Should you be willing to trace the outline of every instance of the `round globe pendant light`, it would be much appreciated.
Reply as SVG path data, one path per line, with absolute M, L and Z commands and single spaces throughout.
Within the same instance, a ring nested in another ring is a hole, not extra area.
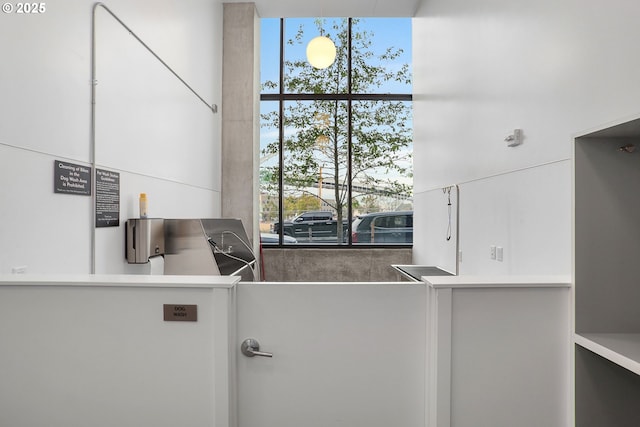
M 314 67 L 318 69 L 325 69 L 334 63 L 336 56 L 336 47 L 332 40 L 325 36 L 317 36 L 311 40 L 307 46 L 306 53 L 308 62 Z

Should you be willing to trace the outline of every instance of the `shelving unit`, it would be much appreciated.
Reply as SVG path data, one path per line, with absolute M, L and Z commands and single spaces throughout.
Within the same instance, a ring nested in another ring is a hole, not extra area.
M 575 291 L 575 381 L 576 427 L 623 426 L 640 426 L 640 304 L 640 191 L 637 186 L 640 182 L 640 117 L 596 130 L 576 137 L 574 144 L 574 269 Z

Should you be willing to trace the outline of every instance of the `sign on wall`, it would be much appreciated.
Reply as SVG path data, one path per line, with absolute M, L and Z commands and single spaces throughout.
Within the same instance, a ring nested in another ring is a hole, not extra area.
M 59 160 L 54 160 L 54 193 L 61 193 L 91 196 L 91 167 L 64 162 Z
M 95 227 L 115 227 L 119 226 L 120 207 L 120 173 L 98 169 L 96 167 L 96 209 L 95 213 L 96 217 Z

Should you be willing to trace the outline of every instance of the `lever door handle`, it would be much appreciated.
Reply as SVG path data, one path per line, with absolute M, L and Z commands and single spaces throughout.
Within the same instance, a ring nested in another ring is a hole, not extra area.
M 258 341 L 249 337 L 248 339 L 245 339 L 241 345 L 241 351 L 245 356 L 250 357 L 258 356 L 267 357 L 273 357 L 272 353 L 258 351 L 260 350 L 260 346 Z

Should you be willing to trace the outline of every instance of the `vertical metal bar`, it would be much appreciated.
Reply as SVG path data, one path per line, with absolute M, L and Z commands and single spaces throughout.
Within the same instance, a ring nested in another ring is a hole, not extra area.
M 280 18 L 280 51 L 279 90 L 279 116 L 278 120 L 279 144 L 278 152 L 279 160 L 278 189 L 278 207 L 279 235 L 278 240 L 280 245 L 284 245 L 284 169 L 284 84 L 284 50 L 285 46 L 284 41 L 284 29 L 285 23 L 284 18 Z
M 97 82 L 96 77 L 96 8 L 102 4 L 100 2 L 93 5 L 91 27 L 92 32 L 91 47 L 91 129 L 90 152 L 90 161 L 92 172 L 92 178 L 95 189 L 95 172 L 96 160 L 95 156 L 96 138 L 96 86 Z M 95 192 L 93 190 L 91 198 L 91 217 L 90 221 L 91 227 L 90 238 L 91 250 L 90 273 L 95 275 L 96 255 L 96 241 L 95 218 L 96 207 Z

